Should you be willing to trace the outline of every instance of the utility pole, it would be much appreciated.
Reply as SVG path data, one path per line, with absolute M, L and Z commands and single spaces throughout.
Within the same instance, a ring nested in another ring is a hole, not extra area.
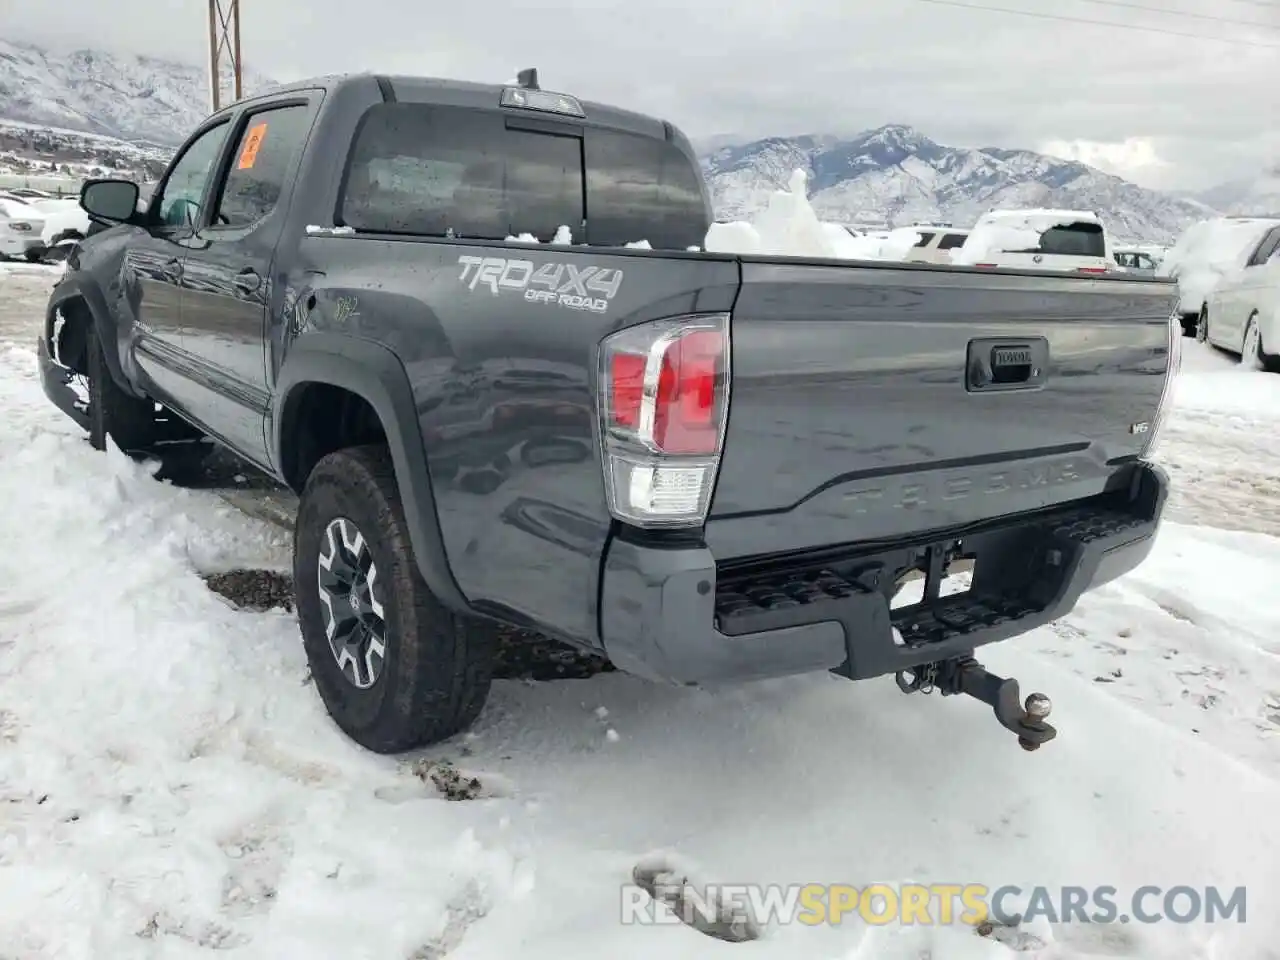
M 224 103 L 236 102 L 243 97 L 240 16 L 240 0 L 208 0 L 209 50 L 209 77 L 211 112 L 216 112 L 224 105 L 222 86 L 222 73 L 224 65 L 230 68 L 232 83 L 232 98 Z

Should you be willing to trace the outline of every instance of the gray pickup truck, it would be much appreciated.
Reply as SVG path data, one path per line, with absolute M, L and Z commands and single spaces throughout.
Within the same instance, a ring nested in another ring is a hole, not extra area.
M 826 670 L 853 679 L 893 675 L 904 692 L 966 693 L 983 701 L 1028 750 L 1054 737 L 1047 698 L 985 671 L 972 657 L 978 646 L 1022 634 L 1069 612 L 1082 593 L 1135 567 L 1149 552 L 1167 495 L 1167 477 L 1147 459 L 1163 418 L 1178 347 L 1172 284 L 1138 277 L 716 254 L 699 250 L 712 220 L 708 192 L 687 139 L 669 123 L 541 89 L 532 70 L 507 87 L 365 74 L 298 83 L 223 108 L 190 136 L 145 205 L 127 180 L 89 181 L 80 202 L 102 228 L 79 245 L 51 296 L 37 352 L 46 395 L 89 432 L 92 444 L 146 456 L 183 439 L 211 437 L 299 493 L 293 567 L 300 628 L 318 690 L 338 726 L 374 752 L 398 752 L 453 735 L 477 718 L 488 692 L 500 625 L 518 625 L 607 657 L 619 670 L 660 681 L 699 685 Z

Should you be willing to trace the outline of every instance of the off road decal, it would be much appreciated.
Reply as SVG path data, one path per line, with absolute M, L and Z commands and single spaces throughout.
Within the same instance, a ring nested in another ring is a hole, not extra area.
M 544 263 L 539 267 L 529 260 L 494 257 L 460 256 L 458 262 L 462 268 L 459 278 L 470 290 L 485 289 L 495 296 L 507 291 L 518 293 L 528 302 L 541 303 L 598 313 L 606 313 L 610 302 L 618 293 L 624 276 L 621 270 L 561 262 Z
M 249 130 L 239 158 L 238 169 L 243 170 L 251 169 L 254 165 L 263 141 L 267 132 L 268 125 L 264 122 L 253 127 Z

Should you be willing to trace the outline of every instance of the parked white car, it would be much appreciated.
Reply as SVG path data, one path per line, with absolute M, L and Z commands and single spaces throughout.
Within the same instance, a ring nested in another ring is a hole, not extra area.
M 39 260 L 46 247 L 43 239 L 44 219 L 36 209 L 16 199 L 0 197 L 0 258 L 24 258 L 31 261 Z
M 1241 266 L 1223 273 L 1208 296 L 1199 318 L 1196 333 L 1197 339 L 1241 355 L 1241 361 L 1255 368 L 1280 372 L 1280 222 L 1276 223 L 1250 248 Z
M 1121 269 L 1111 257 L 1111 244 L 1104 225 L 1097 215 L 1088 211 L 1044 209 L 1007 209 L 992 211 L 981 217 L 968 235 L 962 247 L 954 252 L 953 263 L 980 267 L 1005 267 L 1103 274 Z
M 1157 274 L 1175 279 L 1178 285 L 1178 312 L 1181 318 L 1184 336 L 1196 335 L 1210 295 L 1224 275 L 1240 271 L 1271 229 L 1280 225 L 1280 219 L 1247 217 L 1219 217 L 1200 221 L 1187 228 L 1166 255 Z
M 960 249 L 971 231 L 965 229 L 921 224 L 893 230 L 892 235 L 907 235 L 913 233 L 919 237 L 907 251 L 904 260 L 908 262 L 946 264 L 951 264 L 953 260 L 951 251 Z
M 1128 272 L 1154 274 L 1159 265 L 1158 261 L 1147 251 L 1135 248 L 1124 247 L 1113 250 L 1113 258 L 1120 267 Z
M 78 198 L 50 198 L 52 199 L 33 200 L 29 203 L 44 219 L 43 239 L 46 245 L 51 248 L 63 242 L 83 240 L 88 234 L 90 223 L 88 215 L 79 204 Z

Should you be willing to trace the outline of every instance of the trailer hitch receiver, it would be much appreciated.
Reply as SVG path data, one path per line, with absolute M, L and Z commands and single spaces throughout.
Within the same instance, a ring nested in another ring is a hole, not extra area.
M 1057 736 L 1057 730 L 1047 722 L 1052 706 L 1049 697 L 1040 693 L 1029 694 L 1023 704 L 1017 680 L 1000 677 L 989 672 L 971 657 L 962 657 L 924 665 L 913 670 L 899 672 L 895 678 L 903 693 L 940 691 L 944 695 L 966 694 L 990 705 L 1001 725 L 1017 735 L 1019 744 L 1024 750 L 1033 751 Z

